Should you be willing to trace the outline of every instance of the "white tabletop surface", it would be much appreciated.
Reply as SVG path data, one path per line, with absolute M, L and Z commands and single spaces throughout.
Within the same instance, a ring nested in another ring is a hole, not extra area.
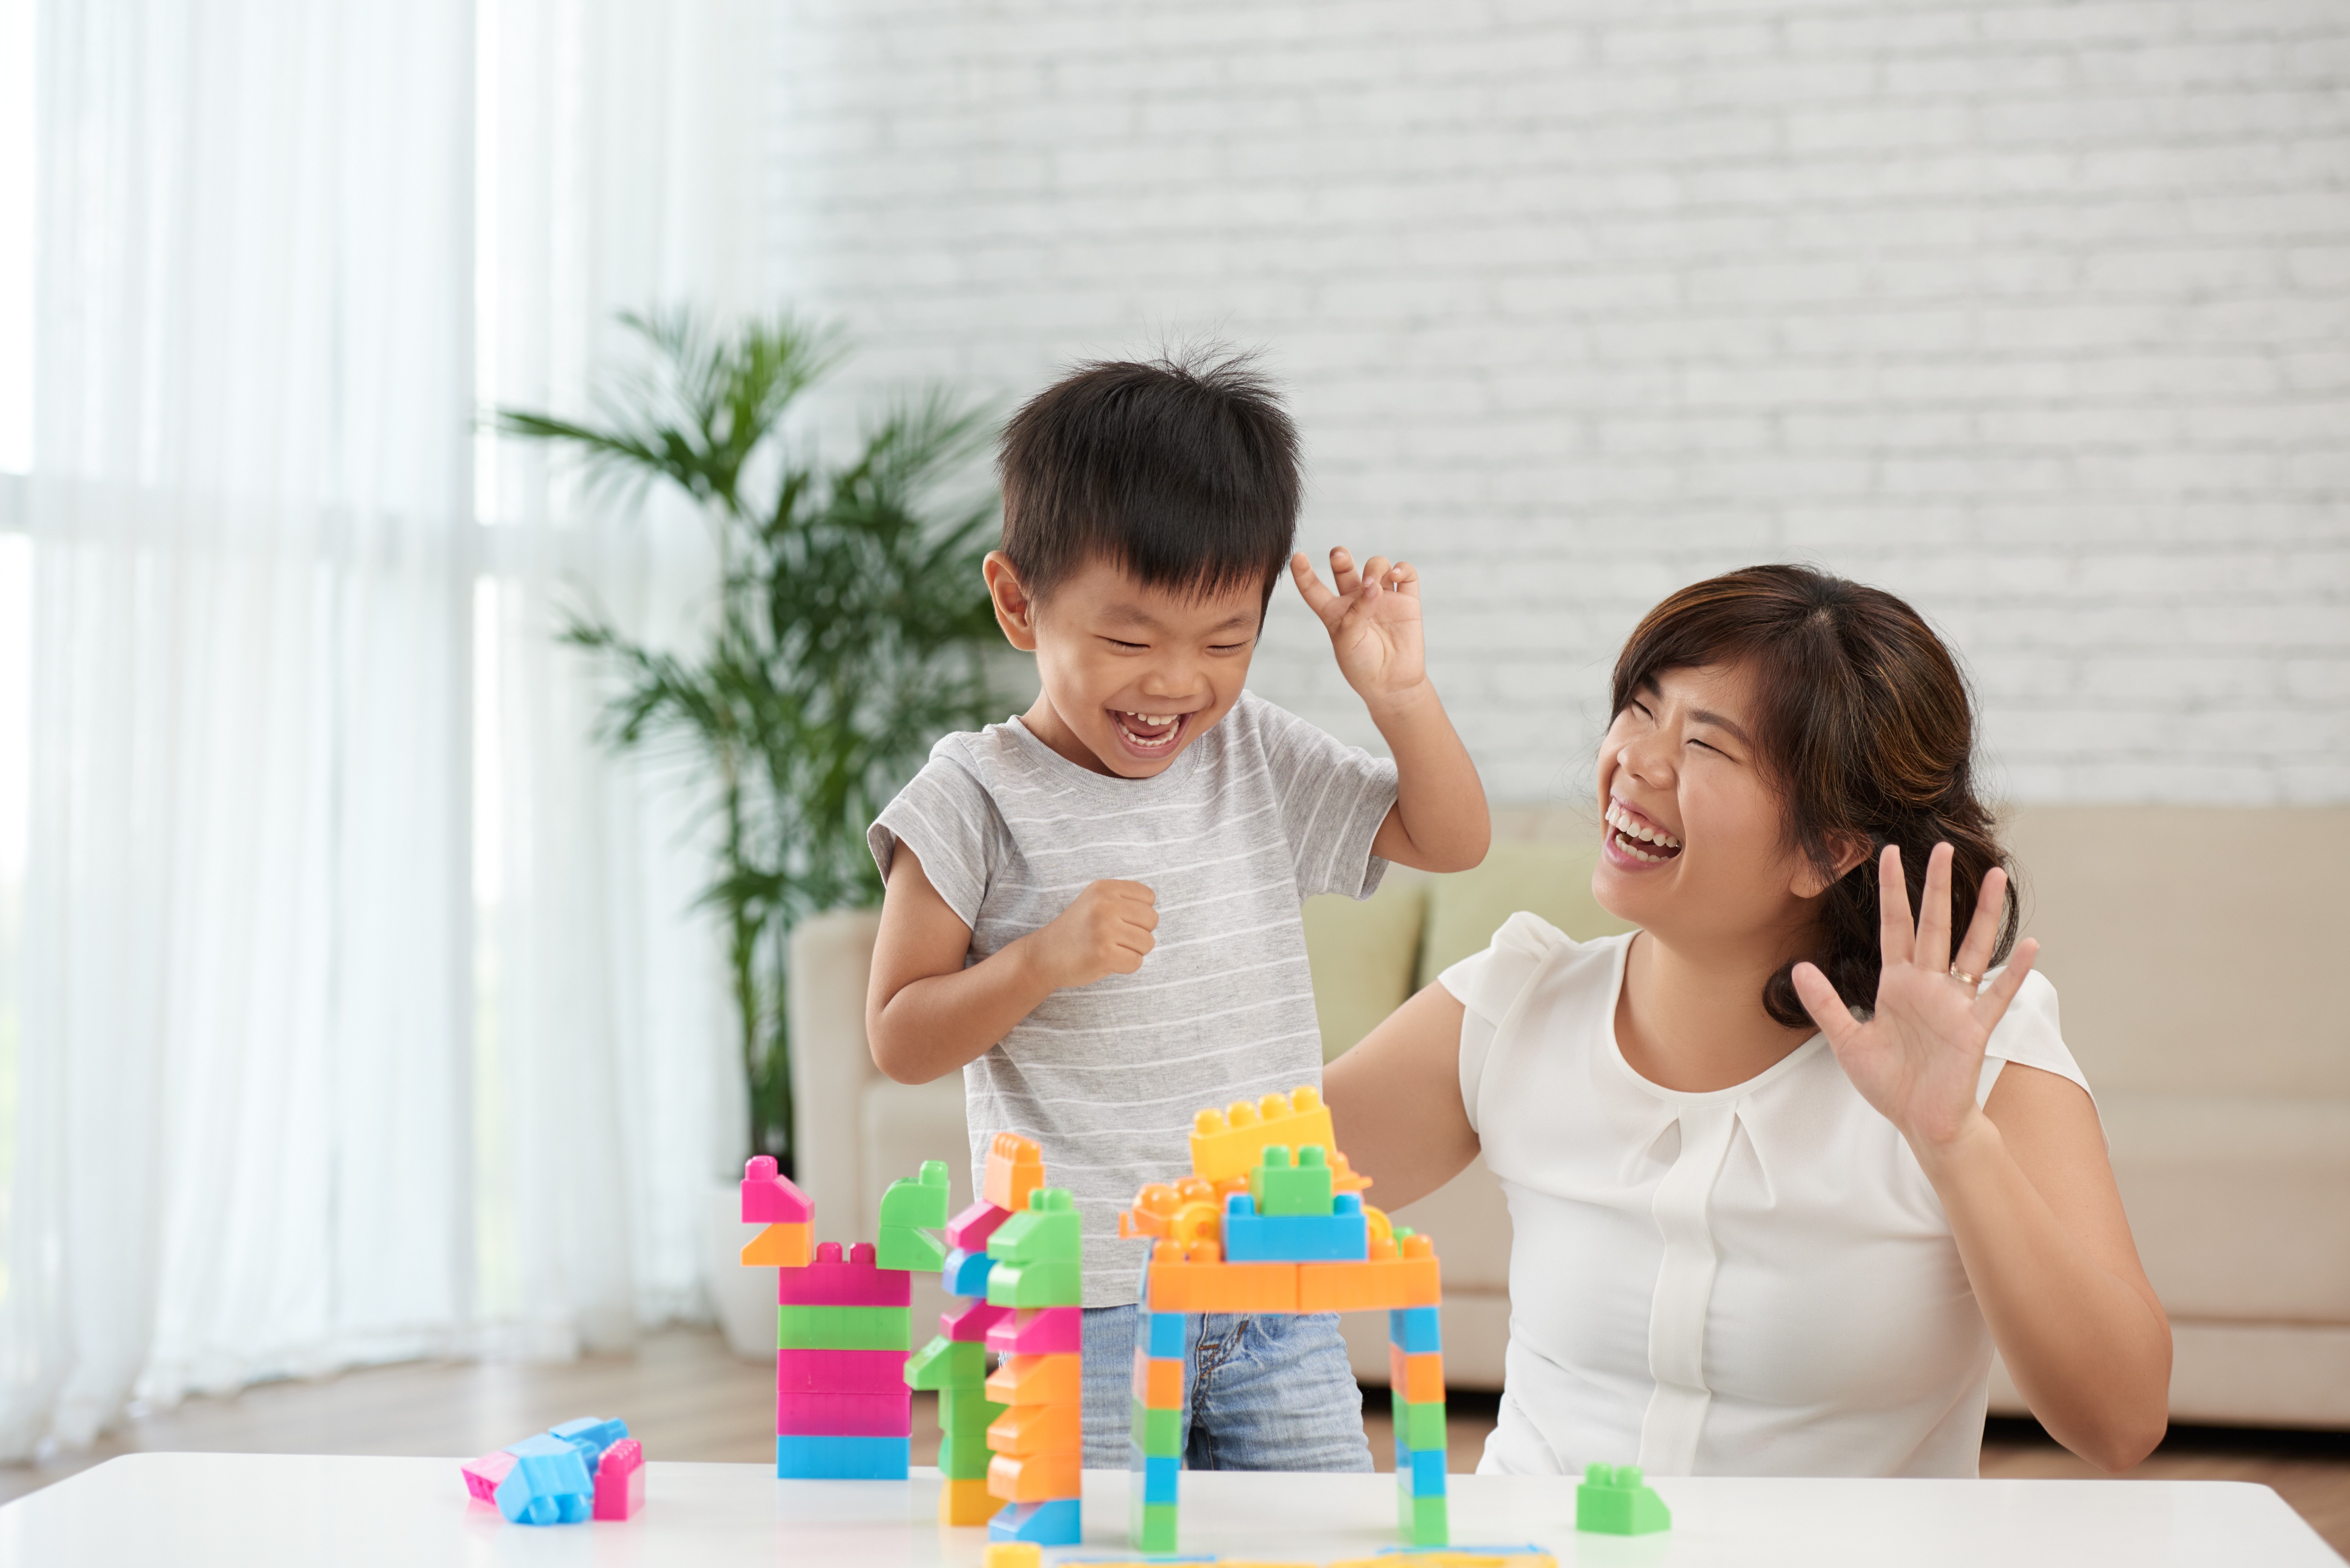
M 680 1565 L 840 1563 L 860 1568 L 978 1568 L 986 1533 L 935 1524 L 936 1472 L 903 1483 L 778 1481 L 761 1465 L 650 1463 L 645 1511 L 634 1521 L 536 1528 L 511 1524 L 465 1496 L 455 1459 L 146 1453 L 118 1459 L 0 1508 L 0 1564 L 348 1568 L 375 1563 Z M 1837 1565 L 2037 1564 L 2336 1564 L 2343 1561 L 2268 1488 L 2236 1482 L 1666 1479 L 1657 1488 L 1675 1513 L 1670 1533 L 1634 1539 L 1576 1534 L 1571 1480 L 1458 1475 L 1450 1478 L 1454 1539 L 1459 1545 L 1541 1543 L 1565 1565 L 1834 1568 Z M 1392 1477 L 1200 1472 L 1184 1476 L 1184 1553 L 1315 1562 L 1373 1554 L 1394 1542 Z M 1126 1474 L 1087 1471 L 1085 1548 L 1047 1552 L 1045 1561 L 1125 1554 Z

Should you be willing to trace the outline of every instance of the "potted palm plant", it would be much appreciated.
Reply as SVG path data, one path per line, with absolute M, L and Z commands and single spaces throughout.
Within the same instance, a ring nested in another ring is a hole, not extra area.
M 864 840 L 865 826 L 943 732 L 984 722 L 989 695 L 982 655 L 994 628 L 980 573 L 997 505 L 993 491 L 969 483 L 991 428 L 984 414 L 936 389 L 892 401 L 837 462 L 791 430 L 794 406 L 841 358 L 838 333 L 783 315 L 717 330 L 692 311 L 621 317 L 649 353 L 641 365 L 598 373 L 589 394 L 598 417 L 584 422 L 509 407 L 496 414 L 501 432 L 570 451 L 597 480 L 640 493 L 656 483 L 681 490 L 710 521 L 720 566 L 715 604 L 697 648 L 648 647 L 592 611 L 573 613 L 563 635 L 605 659 L 617 685 L 604 713 L 603 736 L 615 749 L 681 748 L 716 822 L 717 857 L 702 899 L 723 918 L 749 1113 L 744 1152 L 774 1154 L 790 1169 L 792 1108 L 784 954 L 790 928 L 807 913 L 877 899 L 880 887 Z M 730 1178 L 713 1204 L 711 1286 L 738 1350 L 771 1351 L 773 1282 L 733 1264 L 739 1240 Z

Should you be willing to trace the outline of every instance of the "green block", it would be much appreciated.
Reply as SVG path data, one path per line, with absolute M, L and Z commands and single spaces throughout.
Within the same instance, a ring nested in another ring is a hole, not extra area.
M 1397 1441 L 1404 1448 L 1414 1450 L 1447 1449 L 1446 1405 L 1440 1401 L 1411 1403 L 1398 1399 L 1392 1407 Z
M 937 1272 L 944 1264 L 946 1251 L 941 1241 L 922 1231 L 906 1227 L 884 1226 L 877 1232 L 876 1264 L 879 1269 Z
M 965 1391 L 948 1390 L 941 1394 L 939 1422 L 942 1436 L 967 1437 L 983 1440 L 988 1428 L 1004 1411 L 1005 1406 L 986 1398 L 976 1390 Z
M 942 1231 L 948 1223 L 950 1200 L 949 1168 L 945 1161 L 925 1160 L 917 1178 L 897 1179 L 886 1189 L 879 1205 L 878 1224 L 884 1232 L 893 1227 Z M 880 1268 L 901 1267 L 882 1261 Z
M 1028 1208 L 1003 1221 L 988 1239 L 987 1254 L 1000 1265 L 1060 1262 L 1076 1263 L 1082 1257 L 1081 1219 L 1068 1190 L 1055 1188 L 1040 1188 L 1030 1193 Z M 1035 1304 L 1076 1304 L 1075 1296 L 1069 1303 L 1039 1303 Z
M 941 1438 L 937 1464 L 942 1477 L 951 1480 L 983 1480 L 987 1476 L 993 1455 L 983 1437 L 974 1438 L 950 1435 Z
M 1408 1545 L 1415 1547 L 1441 1547 L 1449 1544 L 1449 1518 L 1446 1497 L 1414 1497 L 1406 1492 L 1399 1492 L 1399 1530 Z
M 1644 1484 L 1638 1466 L 1612 1467 L 1603 1464 L 1591 1464 L 1576 1493 L 1576 1530 L 1619 1535 L 1637 1535 L 1669 1530 L 1671 1521 L 1669 1511 L 1654 1490 Z
M 1132 1492 L 1136 1500 L 1130 1507 L 1130 1546 L 1136 1551 L 1148 1553 L 1172 1553 L 1178 1550 L 1179 1505 L 1140 1501 L 1141 1489 L 1138 1477 Z
M 1182 1411 L 1171 1409 L 1162 1410 L 1148 1408 L 1138 1400 L 1131 1405 L 1131 1439 L 1139 1443 L 1146 1457 L 1180 1458 L 1182 1454 Z
M 910 1341 L 910 1312 L 909 1308 L 784 1304 L 778 1307 L 778 1348 L 908 1350 Z
M 986 1301 L 992 1305 L 1018 1308 L 1080 1305 L 1082 1302 L 1082 1265 L 1073 1258 L 1024 1262 L 998 1261 L 988 1274 Z M 1014 1221 L 1006 1221 L 997 1234 Z
M 1310 1145 L 1298 1148 L 1294 1164 L 1289 1147 L 1280 1145 L 1267 1145 L 1250 1175 L 1249 1189 L 1259 1215 L 1296 1215 L 1330 1216 L 1334 1211 L 1333 1177 L 1323 1147 Z
M 941 1334 L 910 1357 L 903 1373 L 908 1386 L 920 1390 L 943 1390 L 983 1386 L 987 1373 L 985 1346 L 978 1342 L 951 1342 Z

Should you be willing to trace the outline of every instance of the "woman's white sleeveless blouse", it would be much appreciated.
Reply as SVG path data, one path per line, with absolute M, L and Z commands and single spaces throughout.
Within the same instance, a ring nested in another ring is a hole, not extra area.
M 1466 1006 L 1460 1064 L 1464 1105 L 1510 1203 L 1512 1323 L 1500 1418 L 1478 1468 L 1491 1473 L 1575 1473 L 1589 1462 L 1634 1463 L 1655 1474 L 1970 1477 L 1976 1475 L 1993 1343 L 1970 1290 L 1941 1205 L 1904 1139 L 1855 1089 L 1819 1035 L 1755 1078 L 1721 1092 L 1680 1094 L 1641 1078 L 1623 1058 L 1612 1030 L 1628 936 L 1579 944 L 1529 913 L 1504 924 L 1488 949 L 1444 971 L 1440 981 Z M 2033 973 L 1992 1035 L 1978 1096 L 1987 1096 L 2002 1062 L 2021 1062 L 2086 1085 L 2059 1034 L 2054 988 Z

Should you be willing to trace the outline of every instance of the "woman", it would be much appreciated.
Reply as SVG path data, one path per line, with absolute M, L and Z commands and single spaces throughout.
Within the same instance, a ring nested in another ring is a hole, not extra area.
M 2108 1470 L 2137 1463 L 2165 1432 L 2170 1333 L 2135 1251 L 2087 1086 L 2059 1035 L 2054 988 L 2032 971 L 1990 813 L 1973 793 L 1970 701 L 1956 661 L 1915 612 L 1892 596 L 1796 566 L 1732 572 L 1675 593 L 1640 624 L 1619 658 L 1596 774 L 1605 836 L 1592 889 L 1635 933 L 1579 943 L 1523 912 L 1326 1070 L 1340 1144 L 1393 1206 L 1437 1189 L 1481 1152 L 1508 1193 L 1513 1232 L 1505 1395 L 1481 1469 L 1569 1473 L 1594 1460 L 1633 1461 L 1656 1473 L 1974 1476 L 1993 1346 L 2051 1435 Z M 1973 916 L 1952 952 L 1952 897 Z

